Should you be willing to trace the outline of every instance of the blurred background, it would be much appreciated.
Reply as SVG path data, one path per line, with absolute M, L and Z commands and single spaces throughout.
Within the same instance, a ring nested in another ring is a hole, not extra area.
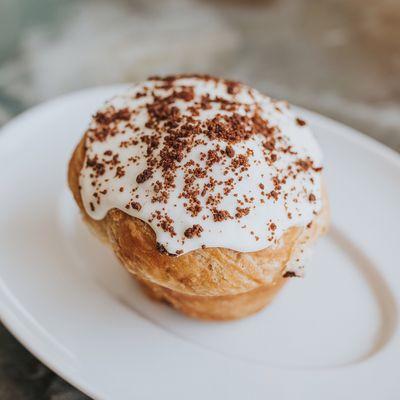
M 31 106 L 64 93 L 92 86 L 141 80 L 150 75 L 180 72 L 209 73 L 243 81 L 276 98 L 285 98 L 291 102 L 324 114 L 349 125 L 400 151 L 400 0 L 127 0 L 0 0 L 0 125 Z M 0 400 L 36 399 L 71 400 L 88 398 L 52 373 L 32 356 L 0 325 Z

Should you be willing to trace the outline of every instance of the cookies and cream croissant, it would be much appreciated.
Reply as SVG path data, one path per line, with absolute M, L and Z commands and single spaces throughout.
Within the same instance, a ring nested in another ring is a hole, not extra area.
M 154 298 L 165 301 L 185 313 L 198 318 L 223 320 L 243 317 L 259 310 L 265 306 L 289 277 L 302 275 L 304 263 L 309 247 L 327 228 L 329 219 L 327 198 L 323 183 L 321 152 L 306 122 L 294 115 L 286 102 L 276 101 L 241 83 L 200 75 L 179 75 L 150 78 L 108 101 L 93 117 L 88 129 L 74 152 L 69 165 L 69 185 L 86 222 L 97 236 L 109 244 L 124 267 L 134 275 Z

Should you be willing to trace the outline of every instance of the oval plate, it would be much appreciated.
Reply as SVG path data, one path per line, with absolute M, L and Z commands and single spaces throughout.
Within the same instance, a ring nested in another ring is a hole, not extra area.
M 398 325 L 398 313 L 400 301 L 400 268 L 398 255 L 400 240 L 400 157 L 391 150 L 343 125 L 308 111 L 296 109 L 299 114 L 310 123 L 325 154 L 326 178 L 332 209 L 332 230 L 316 245 L 315 254 L 304 279 L 292 279 L 267 309 L 252 317 L 229 323 L 200 322 L 186 318 L 163 304 L 150 301 L 124 269 L 119 266 L 111 252 L 93 238 L 81 221 L 76 207 L 66 186 L 66 168 L 70 156 L 86 127 L 90 116 L 105 100 L 121 90 L 122 85 L 92 89 L 68 95 L 46 103 L 24 113 L 5 126 L 0 134 L 1 184 L 0 237 L 0 318 L 26 347 L 51 368 L 90 396 L 100 399 L 216 398 L 255 399 L 397 399 L 400 392 L 400 331 Z

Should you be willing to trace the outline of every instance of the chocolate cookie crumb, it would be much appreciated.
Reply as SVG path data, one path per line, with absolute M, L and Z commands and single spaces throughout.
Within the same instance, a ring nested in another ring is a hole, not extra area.
M 152 170 L 148 168 L 141 173 L 137 176 L 136 181 L 139 184 L 144 182 L 149 179 L 152 175 Z
M 140 203 L 136 202 L 131 202 L 131 207 L 136 210 L 139 211 L 140 211 L 142 207 Z
M 226 153 L 228 157 L 233 158 L 235 155 L 235 151 L 232 146 L 227 146 L 225 150 Z
M 187 228 L 184 232 L 185 237 L 189 238 L 189 239 L 194 237 L 195 236 L 200 237 L 202 232 L 203 232 L 203 228 L 198 224 L 196 224 L 191 227 L 192 228 Z
M 297 125 L 302 126 L 306 125 L 306 122 L 303 120 L 299 118 L 296 118 L 296 121 Z
M 287 271 L 283 274 L 283 278 L 285 278 L 298 277 L 298 276 L 295 272 L 291 271 Z

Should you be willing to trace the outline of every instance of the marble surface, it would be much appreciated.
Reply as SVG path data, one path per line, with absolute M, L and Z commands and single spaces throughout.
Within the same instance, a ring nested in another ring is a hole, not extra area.
M 63 93 L 95 85 L 140 80 L 149 75 L 184 71 L 205 72 L 242 80 L 277 98 L 285 98 L 294 103 L 332 117 L 354 127 L 400 152 L 400 3 L 396 0 L 325 0 L 316 1 L 302 0 L 138 0 L 125 1 L 0 0 L 0 124 L 33 105 Z M 0 327 L 0 396 L 1 400 L 36 399 L 71 400 L 87 398 L 41 364 L 10 335 L 4 327 Z

